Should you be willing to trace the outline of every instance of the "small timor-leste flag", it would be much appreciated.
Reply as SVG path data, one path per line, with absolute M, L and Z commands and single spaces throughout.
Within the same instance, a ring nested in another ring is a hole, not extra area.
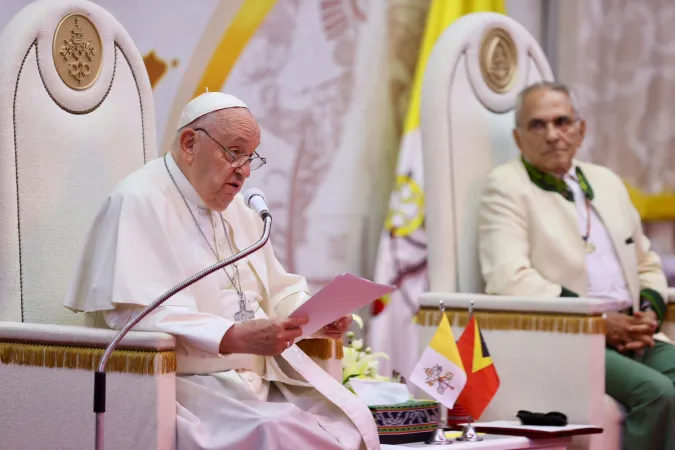
M 478 420 L 498 390 L 500 382 L 497 372 L 475 317 L 472 313 L 469 321 L 457 344 L 465 370 L 467 379 L 465 387 L 459 395 L 458 401 L 474 420 Z
M 460 355 L 447 316 L 443 314 L 440 324 L 429 344 L 421 356 L 410 377 L 410 381 L 419 387 L 432 397 L 448 408 L 452 408 L 466 382 L 466 376 Z

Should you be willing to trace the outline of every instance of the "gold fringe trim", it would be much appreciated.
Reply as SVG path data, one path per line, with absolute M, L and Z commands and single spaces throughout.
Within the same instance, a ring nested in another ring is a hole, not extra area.
M 326 360 L 333 358 L 342 359 L 344 355 L 342 340 L 322 339 L 305 339 L 297 342 L 298 347 L 305 352 L 308 356 Z
M 668 322 L 675 322 L 675 303 L 671 304 L 668 304 L 667 307 L 665 321 Z
M 482 330 L 517 330 L 553 332 L 571 334 L 605 334 L 605 322 L 601 315 L 582 315 L 568 314 L 491 311 L 475 311 L 475 315 Z M 437 326 L 441 321 L 441 312 L 436 308 L 425 307 L 420 309 L 417 315 L 417 324 L 424 326 Z M 459 310 L 449 309 L 445 312 L 452 326 L 466 327 L 469 319 L 468 310 Z
M 38 367 L 59 368 L 79 370 L 96 371 L 105 349 L 101 348 L 29 343 L 10 341 L 0 341 L 0 362 L 4 364 L 11 364 Z M 129 373 L 143 375 L 153 375 L 175 373 L 177 366 L 175 350 L 147 350 L 121 349 L 113 352 L 106 367 L 106 372 Z

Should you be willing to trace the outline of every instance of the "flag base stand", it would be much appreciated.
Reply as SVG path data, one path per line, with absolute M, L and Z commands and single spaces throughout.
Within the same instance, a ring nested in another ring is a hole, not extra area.
M 429 438 L 425 442 L 425 444 L 430 445 L 448 445 L 454 443 L 445 436 L 445 431 L 442 427 L 438 427 Z
M 456 439 L 457 441 L 472 442 L 478 442 L 483 440 L 477 433 L 471 423 L 469 423 L 463 427 L 462 435 Z

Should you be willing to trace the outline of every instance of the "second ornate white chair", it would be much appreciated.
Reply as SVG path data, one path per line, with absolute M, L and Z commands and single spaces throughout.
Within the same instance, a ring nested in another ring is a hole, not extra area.
M 602 435 L 575 439 L 572 446 L 599 449 L 619 449 L 623 413 L 617 402 L 605 395 L 604 362 L 605 342 L 603 312 L 608 305 L 602 300 L 583 298 L 519 298 L 481 295 L 484 289 L 477 253 L 477 221 L 479 201 L 484 179 L 491 169 L 514 158 L 519 154 L 512 137 L 514 121 L 513 111 L 518 92 L 533 82 L 553 79 L 549 64 L 537 42 L 524 27 L 508 17 L 492 13 L 476 13 L 464 17 L 451 25 L 438 41 L 428 61 L 422 93 L 421 117 L 429 256 L 430 292 L 422 295 L 419 315 L 420 345 L 427 344 L 439 320 L 438 302 L 443 299 L 458 337 L 466 323 L 469 304 L 474 301 L 477 316 L 501 380 L 501 387 L 481 420 L 505 419 L 514 420 L 518 409 L 542 412 L 557 411 L 564 412 L 572 423 L 594 424 L 605 428 Z

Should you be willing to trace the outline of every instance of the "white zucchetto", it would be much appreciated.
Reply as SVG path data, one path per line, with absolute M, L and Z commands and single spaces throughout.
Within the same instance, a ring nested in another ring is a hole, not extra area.
M 239 99 L 232 95 L 219 92 L 206 92 L 191 100 L 183 109 L 178 122 L 177 129 L 178 131 L 198 118 L 215 111 L 223 109 L 240 107 L 245 108 L 249 108 Z

